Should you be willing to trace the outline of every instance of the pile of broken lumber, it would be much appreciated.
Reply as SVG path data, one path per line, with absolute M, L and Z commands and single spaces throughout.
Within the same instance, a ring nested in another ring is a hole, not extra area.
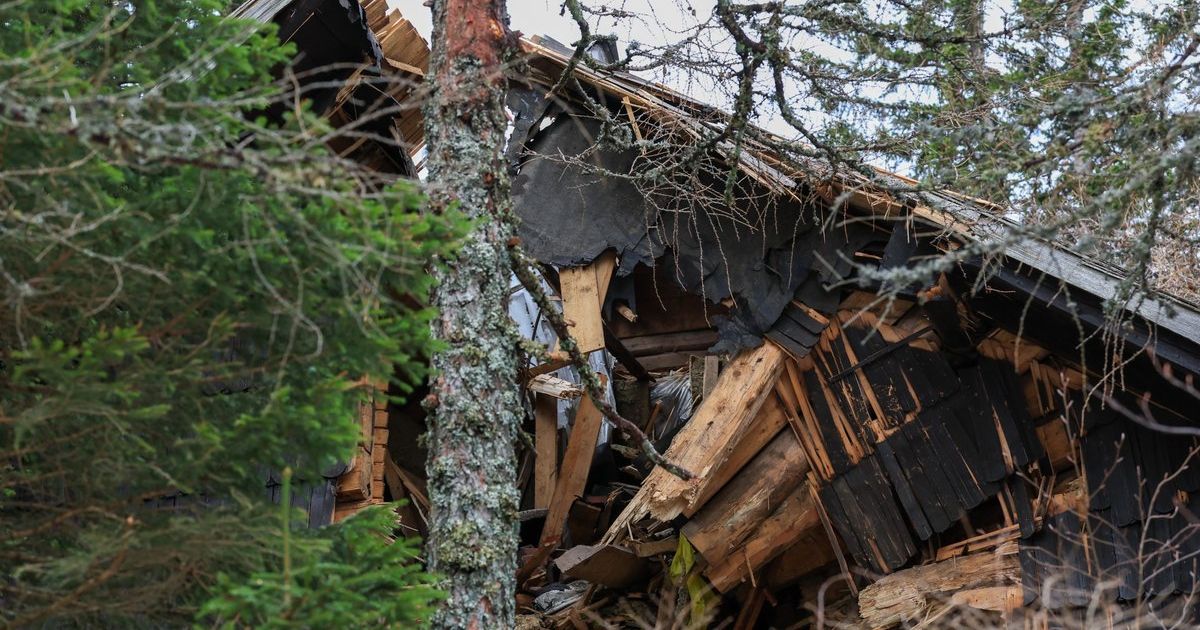
M 620 412 L 660 440 L 668 460 L 694 474 L 686 480 L 649 464 L 616 431 L 610 444 L 600 443 L 601 413 L 577 385 L 549 373 L 563 365 L 551 363 L 531 370 L 526 386 L 535 414 L 522 533 L 527 544 L 520 573 L 524 607 L 565 628 L 597 616 L 610 620 L 635 611 L 659 621 L 672 610 L 733 618 L 737 627 L 753 627 L 768 610 L 773 620 L 805 618 L 817 601 L 857 623 L 880 628 L 954 605 L 1001 616 L 1013 616 L 1023 603 L 1017 541 L 1032 534 L 1048 516 L 1075 508 L 1046 464 L 1071 465 L 1070 441 L 1033 422 L 1028 409 L 1037 402 L 1037 367 L 1049 353 L 1028 343 L 1014 351 L 1011 334 L 1000 329 L 979 341 L 979 360 L 970 366 L 951 366 L 928 314 L 911 304 L 872 310 L 867 294 L 852 292 L 840 308 L 823 314 L 796 300 L 785 312 L 787 333 L 725 359 L 706 354 L 698 340 L 715 338 L 688 295 L 678 294 L 641 313 L 603 307 L 614 260 L 604 257 L 586 267 L 560 270 L 554 282 L 571 326 L 585 350 L 608 349 L 620 364 L 612 377 Z M 668 400 L 654 395 L 668 380 L 690 395 L 690 413 L 667 421 Z M 639 357 L 677 355 L 663 365 L 638 365 Z M 559 423 L 559 400 L 574 410 L 567 423 Z M 663 436 L 654 429 L 664 422 L 679 425 Z M 908 596 L 915 590 L 926 595 L 917 602 Z

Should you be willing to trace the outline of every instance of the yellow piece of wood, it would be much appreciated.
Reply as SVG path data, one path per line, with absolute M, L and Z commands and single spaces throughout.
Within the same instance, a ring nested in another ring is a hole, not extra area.
M 609 251 L 590 264 L 582 267 L 562 268 L 559 273 L 560 286 L 563 308 L 563 315 L 571 328 L 570 332 L 581 352 L 586 353 L 605 347 L 601 310 L 616 261 L 615 255 Z

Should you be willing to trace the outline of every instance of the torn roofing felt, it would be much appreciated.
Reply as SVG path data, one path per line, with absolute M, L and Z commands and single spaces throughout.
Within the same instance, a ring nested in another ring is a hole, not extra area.
M 515 210 L 521 220 L 520 235 L 531 256 L 558 267 L 587 264 L 609 249 L 619 256 L 618 277 L 629 276 L 637 265 L 662 266 L 680 287 L 715 304 L 730 297 L 738 306 L 730 316 L 714 320 L 721 338 L 711 351 L 724 353 L 755 346 L 776 326 L 788 304 L 802 292 L 815 309 L 839 301 L 830 289 L 849 275 L 853 266 L 842 252 L 855 250 L 874 239 L 885 243 L 889 236 L 858 224 L 824 234 L 812 223 L 815 209 L 794 199 L 776 199 L 735 209 L 708 200 L 701 209 L 685 194 L 689 182 L 674 183 L 664 191 L 645 194 L 634 181 L 639 168 L 646 168 L 633 149 L 616 149 L 600 141 L 601 123 L 593 118 L 563 114 L 527 141 L 527 160 L 518 166 L 513 186 Z M 535 129 L 546 110 L 538 98 L 518 98 L 509 101 L 516 111 L 517 133 Z M 690 176 L 718 199 L 723 185 L 706 172 Z M 624 294 L 618 281 L 608 299 L 620 299 Z M 763 190 L 744 191 L 744 196 L 766 197 Z
M 616 250 L 620 263 L 617 275 L 628 275 L 637 264 L 651 264 L 663 253 L 664 247 L 656 233 L 657 212 L 650 208 L 631 180 L 603 175 L 569 160 L 585 160 L 589 167 L 622 174 L 631 172 L 635 151 L 593 150 L 593 142 L 599 132 L 599 122 L 590 119 L 562 116 L 533 139 L 529 150 L 536 155 L 523 165 L 513 183 L 513 195 L 517 214 L 521 217 L 520 236 L 531 255 L 543 262 L 564 266 L 587 264 L 608 249 Z

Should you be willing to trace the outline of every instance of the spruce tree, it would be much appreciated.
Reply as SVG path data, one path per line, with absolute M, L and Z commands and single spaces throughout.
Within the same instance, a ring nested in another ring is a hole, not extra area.
M 430 350 L 429 311 L 404 307 L 402 297 L 427 295 L 431 281 L 425 266 L 464 230 L 450 213 L 421 217 L 419 196 L 408 183 L 379 188 L 323 147 L 327 125 L 288 98 L 289 84 L 274 79 L 295 52 L 267 27 L 226 19 L 222 0 L 135 0 L 120 2 L 18 0 L 0 5 L 0 429 L 0 617 L 14 626 L 155 627 L 190 624 L 207 601 L 201 620 L 256 625 L 268 618 L 303 626 L 312 611 L 350 609 L 382 625 L 407 623 L 433 595 L 413 566 L 414 546 L 380 547 L 389 520 L 375 514 L 348 528 L 303 532 L 265 494 L 266 471 L 292 470 L 296 480 L 315 480 L 328 465 L 346 459 L 358 440 L 356 380 L 401 375 L 410 383 L 423 376 L 421 356 Z M 178 509 L 158 509 L 157 498 L 179 492 L 186 498 Z M 415 598 L 404 611 L 384 600 L 404 590 Z M 283 123 L 253 114 L 286 103 Z M 330 592 L 359 599 L 329 602 Z

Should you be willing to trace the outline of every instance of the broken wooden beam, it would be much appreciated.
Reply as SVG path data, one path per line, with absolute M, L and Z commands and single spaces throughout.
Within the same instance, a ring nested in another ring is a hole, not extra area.
M 724 463 L 711 474 L 709 481 L 693 502 L 682 513 L 689 518 L 706 505 L 714 495 L 718 492 L 771 442 L 788 423 L 787 413 L 777 396 L 769 396 L 762 406 L 755 420 L 738 438 L 738 443 Z
M 563 309 L 563 316 L 571 328 L 571 335 L 577 344 L 579 352 L 586 353 L 605 347 L 603 324 L 601 310 L 616 261 L 615 254 L 607 252 L 588 265 L 577 267 L 562 268 L 559 272 L 559 285 Z
M 556 546 L 561 538 L 571 504 L 584 493 L 587 475 L 591 465 L 603 419 L 603 415 L 588 396 L 580 400 L 564 455 L 544 528 L 541 537 L 542 545 L 551 544 Z
M 717 591 L 725 593 L 744 581 L 756 585 L 762 585 L 761 578 L 768 563 L 803 539 L 818 540 L 822 538 L 819 534 L 821 526 L 814 499 L 805 484 L 800 484 L 783 500 L 770 516 L 761 522 L 748 538 L 737 548 L 731 550 L 704 572 Z M 821 557 L 823 561 L 817 567 L 827 563 L 832 557 L 827 543 L 811 550 L 812 555 Z
M 611 542 L 625 531 L 628 525 L 648 515 L 661 522 L 673 519 L 694 505 L 698 497 L 709 495 L 708 487 L 713 475 L 729 458 L 736 449 L 739 439 L 753 423 L 765 401 L 771 396 L 775 381 L 783 368 L 784 352 L 770 341 L 757 348 L 741 353 L 726 367 L 714 389 L 675 438 L 666 454 L 668 460 L 692 472 L 695 478 L 686 481 L 659 467 L 650 473 L 637 493 L 606 534 L 605 541 Z
M 1020 569 L 1015 545 L 1011 545 L 994 552 L 983 552 L 902 570 L 884 577 L 863 589 L 858 598 L 860 614 L 868 628 L 886 628 L 906 621 L 922 619 L 933 605 L 949 604 L 956 592 L 991 587 L 1020 587 Z
M 801 446 L 795 435 L 789 431 L 780 431 L 772 441 L 764 448 L 681 529 L 700 554 L 711 564 L 718 564 L 731 555 L 739 555 L 743 543 L 804 480 L 809 467 Z

